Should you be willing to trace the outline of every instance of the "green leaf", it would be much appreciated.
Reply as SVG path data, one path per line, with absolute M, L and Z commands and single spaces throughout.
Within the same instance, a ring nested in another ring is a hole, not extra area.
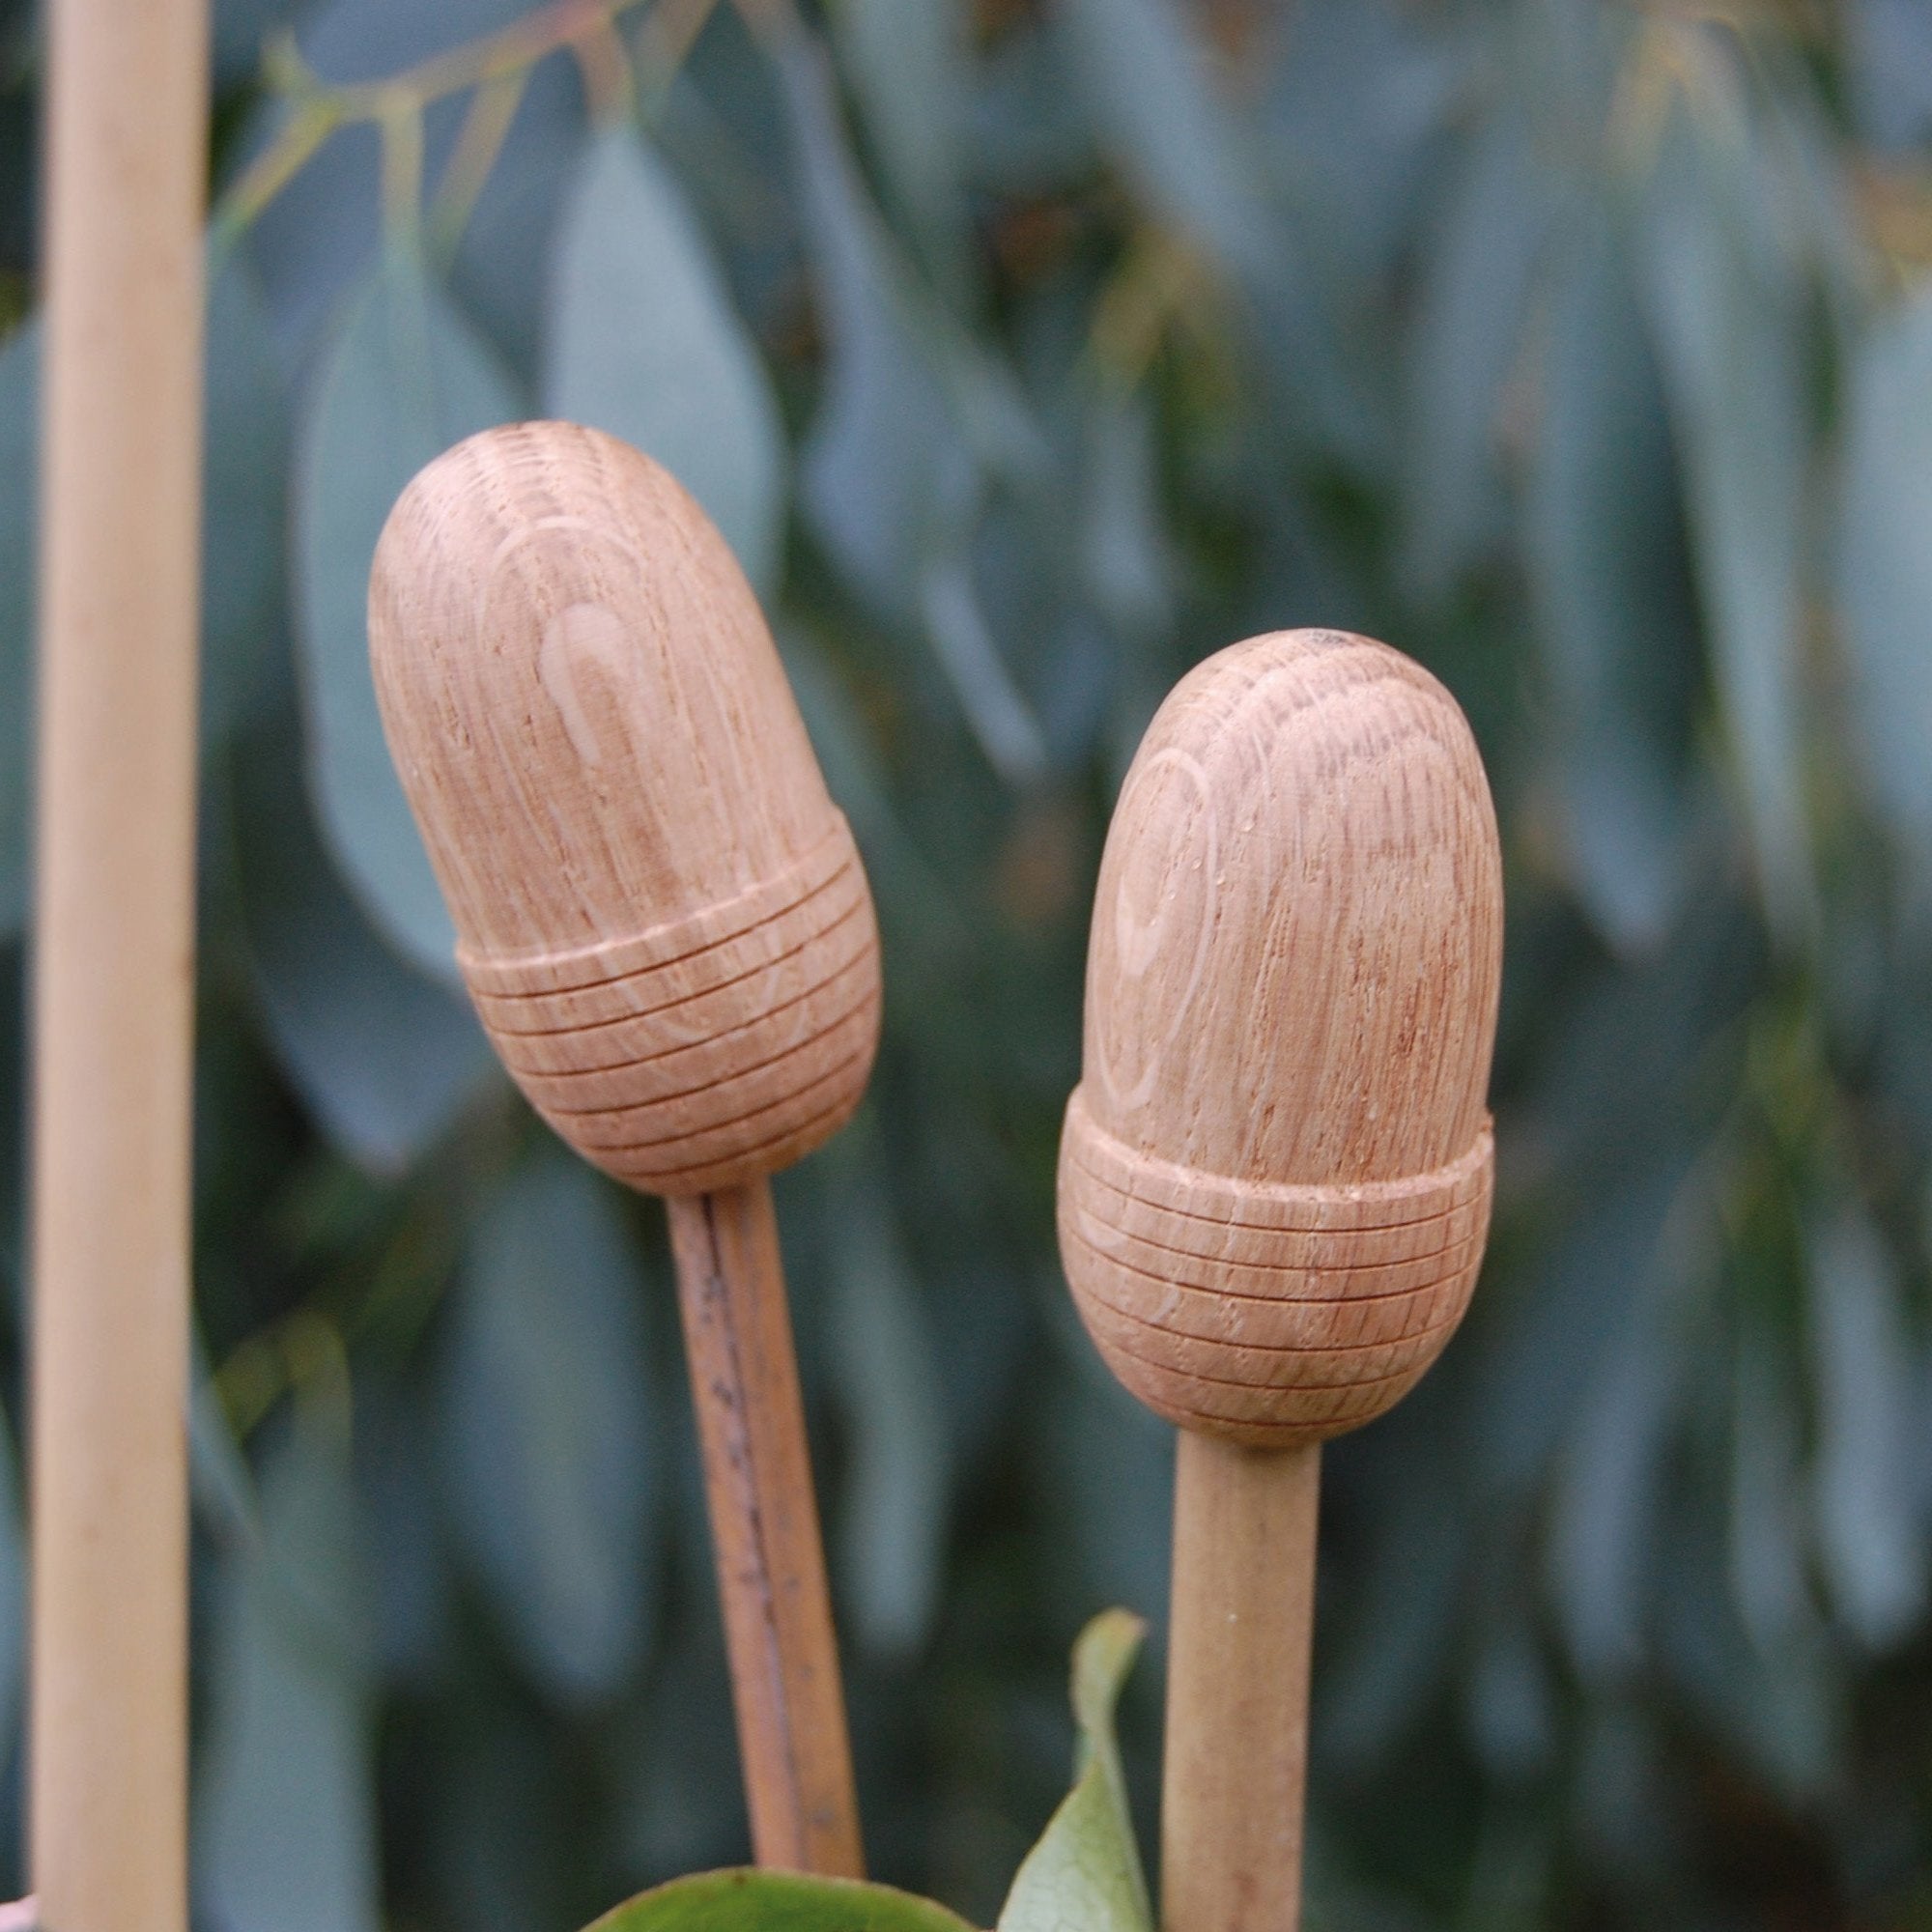
M 1145 1622 L 1122 1609 L 1104 1611 L 1088 1625 L 1075 1647 L 1071 1697 L 1080 1737 L 1075 1786 L 1054 1814 L 1044 1835 L 1022 1864 L 999 1918 L 997 1932 L 1152 1932 L 1151 1908 L 1135 1840 L 1114 1728 L 1114 1710 L 1145 1635 Z
M 366 1608 L 369 1593 L 350 1486 L 342 1418 L 298 1407 L 291 1429 L 265 1463 L 261 1479 L 262 1544 L 230 1556 L 213 1648 L 213 1695 L 197 1803 L 195 1853 L 200 1907 L 227 1932 L 376 1932 L 381 1922 L 375 1807 L 375 1706 Z
M 1914 1481 L 1917 1397 L 1911 1348 L 1892 1264 L 1879 1233 L 1856 1207 L 1841 1207 L 1808 1232 L 1809 1315 L 1817 1396 L 1818 1430 L 1812 1504 L 1824 1572 L 1840 1615 L 1860 1643 L 1874 1651 L 1893 1647 L 1917 1627 L 1927 1596 L 1927 1562 Z
M 686 486 L 718 526 L 754 585 L 769 590 L 776 577 L 784 510 L 784 447 L 776 401 L 764 367 L 734 309 L 702 230 L 668 166 L 626 128 L 594 138 L 567 192 L 552 285 L 542 392 L 546 412 L 618 435 L 664 465 Z
M 377 540 L 393 501 L 419 469 L 460 439 L 520 414 L 509 382 L 469 325 L 412 257 L 393 251 L 351 297 L 322 361 L 298 438 L 295 534 L 297 603 L 310 776 L 323 833 L 344 876 L 378 927 L 414 965 L 454 985 L 453 930 L 384 743 L 366 645 L 367 579 Z
M 878 1653 L 903 1657 L 916 1651 L 929 1632 L 937 1601 L 946 1534 L 949 1478 L 944 1392 L 931 1336 L 880 1172 L 875 1124 L 868 1115 L 830 1150 L 830 1230 L 835 1276 L 831 1357 L 847 1419 L 847 1473 L 839 1519 L 840 1594 L 853 1605 L 859 1638 Z
M 946 389 L 919 338 L 909 298 L 876 212 L 867 201 L 842 133 L 829 76 L 815 48 L 796 46 L 788 54 L 781 75 L 801 171 L 806 230 L 832 347 L 824 392 L 805 444 L 801 468 L 806 503 L 821 540 L 857 587 L 882 611 L 901 614 L 923 563 L 971 514 L 979 493 L 977 467 L 951 415 Z
M 985 626 L 965 557 L 988 468 L 1031 464 L 1034 433 L 1003 377 L 987 359 L 938 327 L 911 290 L 847 148 L 823 54 L 793 37 L 781 70 L 806 198 L 806 232 L 834 343 L 823 399 L 803 454 L 806 505 L 832 557 L 881 613 L 922 626 L 992 768 L 1016 785 L 1034 780 L 1045 766 L 1045 739 Z
M 236 854 L 242 912 L 256 991 L 270 1040 L 285 1071 L 328 1139 L 355 1162 L 376 1175 L 399 1175 L 440 1136 L 492 1076 L 496 1061 L 467 1002 L 406 965 L 378 938 L 327 862 L 309 816 L 293 731 L 258 734 L 237 747 L 234 760 Z
M 1176 564 L 1162 511 L 1155 423 L 1147 398 L 1109 387 L 1093 402 L 1083 425 L 1086 488 L 1082 507 L 1079 560 L 1085 592 L 1112 623 L 1132 638 L 1157 638 L 1170 627 L 1177 602 Z
M 1662 384 L 1615 226 L 1605 210 L 1594 208 L 1561 251 L 1548 311 L 1542 424 L 1530 464 L 1523 527 L 1525 559 L 1543 661 L 1555 702 L 1556 740 L 1550 764 L 1562 793 L 1574 883 L 1604 936 L 1623 951 L 1644 951 L 1662 942 L 1684 887 L 1690 827 L 1687 777 L 1699 641 Z
M 474 1233 L 442 1369 L 440 1467 L 448 1507 L 516 1651 L 536 1679 L 559 1701 L 582 1707 L 601 1702 L 624 1683 L 646 1646 L 651 1599 L 653 1470 L 646 1416 L 650 1385 L 639 1267 L 610 1188 L 574 1157 L 547 1145 L 506 1183 Z
M 1808 932 L 1815 913 L 1804 810 L 1799 566 L 1804 548 L 1804 481 L 1808 457 L 1803 297 L 1760 196 L 1755 149 L 1741 119 L 1715 116 L 1702 95 L 1674 115 L 1649 192 L 1646 264 L 1649 302 L 1688 490 L 1695 566 L 1743 808 L 1768 914 L 1788 943 Z
M 1903 149 L 1923 141 L 1932 128 L 1932 17 L 1919 0 L 1850 0 L 1844 11 L 1851 97 L 1863 134 L 1879 148 Z
M 1674 1226 L 1630 1289 L 1616 1332 L 1573 1417 L 1569 1441 L 1557 1477 L 1548 1552 L 1554 1589 L 1571 1653 L 1586 1677 L 1602 1680 L 1627 1679 L 1641 1662 L 1644 1614 L 1651 1597 L 1665 1453 L 1670 1440 L 1686 1352 L 1670 1330 L 1664 1285 L 1676 1283 L 1687 1270 L 1678 1231 Z M 1673 1206 L 1673 1222 L 1686 1212 L 1681 1201 Z
M 1874 322 L 1856 351 L 1849 386 L 1838 576 L 1852 668 L 1855 711 L 1875 790 L 1921 870 L 1921 891 L 1932 886 L 1932 286 Z
M 1027 782 L 1044 769 L 1044 739 L 985 625 L 971 582 L 966 552 L 989 470 L 1024 470 L 1038 459 L 1035 433 L 999 367 L 938 322 L 911 286 L 846 146 L 829 72 L 818 50 L 794 36 L 781 71 L 802 175 L 806 229 L 833 342 L 822 404 L 807 440 L 802 471 L 806 504 L 824 546 L 860 592 L 883 614 L 923 628 L 989 762 L 1011 782 Z
M 971 1932 L 965 1921 L 938 1905 L 879 1884 L 772 1871 L 727 1870 L 687 1877 L 640 1895 L 596 1920 L 585 1932 Z
M 1501 506 L 1498 475 L 1499 425 L 1505 391 L 1519 357 L 1532 277 L 1549 223 L 1553 197 L 1547 167 L 1532 151 L 1530 131 L 1519 115 L 1494 114 L 1467 143 L 1450 185 L 1448 206 L 1435 229 L 1409 352 L 1411 445 L 1403 469 L 1408 570 L 1425 597 L 1437 598 L 1476 560 L 1493 538 Z
M 923 258 L 943 287 L 956 293 L 963 289 L 968 267 L 965 159 L 968 61 L 966 10 L 958 0 L 843 0 L 832 13 L 843 65 L 856 88 L 881 163 L 889 194 L 920 244 Z
M 35 703 L 33 588 L 37 562 L 38 396 L 40 378 L 40 325 L 37 317 L 14 330 L 0 346 L 0 941 L 15 933 L 26 921 L 30 871 L 33 716 Z
M 26 1666 L 28 1543 L 24 1525 L 18 1463 L 13 1430 L 4 1414 L 0 1412 L 0 1745 L 16 1738 L 21 1710 Z
M 279 668 L 285 608 L 286 496 L 290 433 L 284 380 L 265 299 L 251 269 L 238 252 L 210 246 L 208 285 L 203 550 L 201 574 L 202 726 L 205 743 L 216 743 L 261 712 Z
M 1191 34 L 1181 12 L 1165 0 L 1061 0 L 1057 15 L 1068 43 L 1075 79 L 1087 96 L 1098 131 L 1111 156 L 1157 215 L 1206 247 L 1226 270 L 1252 270 L 1270 249 L 1270 221 L 1261 200 L 1261 175 L 1248 137 L 1210 81 L 1206 51 Z
M 1804 1544 L 1801 1529 L 1803 1495 L 1798 1406 L 1770 1335 L 1762 1322 L 1753 1322 L 1740 1335 L 1734 1366 L 1731 1409 L 1732 1447 L 1729 1506 L 1729 1580 L 1739 1619 L 1759 1651 L 1769 1656 L 1803 1633 L 1810 1621 Z

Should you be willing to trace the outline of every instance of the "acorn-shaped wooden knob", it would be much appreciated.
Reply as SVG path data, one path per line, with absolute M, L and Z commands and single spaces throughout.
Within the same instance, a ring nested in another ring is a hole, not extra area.
M 458 932 L 460 969 L 497 1053 L 535 1109 L 590 1161 L 632 1185 L 668 1196 L 706 1193 L 782 1168 L 827 1139 L 860 1100 L 876 1048 L 880 1010 L 878 946 L 870 893 L 847 824 L 830 799 L 755 596 L 717 530 L 673 477 L 627 444 L 573 424 L 528 423 L 472 436 L 422 470 L 393 508 L 374 560 L 369 624 L 376 683 L 391 749 Z
M 1060 1167 L 1060 1238 L 1066 1272 L 1087 1328 L 1122 1383 L 1175 1424 L 1273 1448 L 1321 1440 L 1371 1420 L 1406 1394 L 1436 1356 L 1466 1307 L 1482 1256 L 1492 1200 L 1492 1144 L 1486 1105 L 1500 974 L 1501 888 L 1496 821 L 1477 749 L 1459 707 L 1433 676 L 1386 645 L 1331 631 L 1265 635 L 1218 653 L 1184 678 L 1154 717 L 1126 779 L 1104 848 L 1089 952 L 1083 1077 L 1067 1108 Z

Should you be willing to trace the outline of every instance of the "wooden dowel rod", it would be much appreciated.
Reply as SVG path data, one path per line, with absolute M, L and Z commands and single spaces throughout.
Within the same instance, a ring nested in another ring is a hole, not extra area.
M 1162 1825 L 1162 1889 L 1164 1932 L 1294 1932 L 1299 1922 L 1307 1725 L 1321 1451 L 1318 1445 L 1286 1450 L 1260 1449 L 1184 1430 L 1179 1436 Z
M 688 1359 L 704 1458 L 710 1515 L 755 1858 L 763 1865 L 840 1876 L 862 1876 L 863 1861 L 851 1759 L 798 1378 L 769 1182 L 761 1178 L 741 1187 L 668 1201 Z
M 182 1932 L 185 1924 L 186 1414 L 202 270 L 209 43 L 206 0 L 54 0 L 50 7 L 35 1025 L 33 1202 L 31 1865 L 44 1932 Z

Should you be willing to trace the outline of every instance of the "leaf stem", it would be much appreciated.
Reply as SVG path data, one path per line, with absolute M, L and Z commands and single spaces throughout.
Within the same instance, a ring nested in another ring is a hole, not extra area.
M 425 109 L 440 99 L 474 89 L 479 93 L 439 195 L 434 224 L 440 240 L 459 232 L 496 158 L 528 71 L 551 54 L 569 47 L 589 63 L 607 41 L 617 42 L 615 22 L 651 0 L 553 0 L 506 26 L 382 78 L 341 85 L 323 81 L 306 64 L 291 35 L 278 38 L 264 52 L 264 80 L 270 90 L 287 99 L 292 111 L 278 131 L 223 195 L 213 216 L 216 227 L 237 232 L 254 220 L 336 128 L 355 124 L 375 124 L 384 131 L 385 217 L 393 220 L 410 160 L 409 117 L 415 122 L 415 200 L 420 201 L 420 127 Z M 681 60 L 696 32 L 666 37 Z M 631 86 L 626 60 L 625 99 Z

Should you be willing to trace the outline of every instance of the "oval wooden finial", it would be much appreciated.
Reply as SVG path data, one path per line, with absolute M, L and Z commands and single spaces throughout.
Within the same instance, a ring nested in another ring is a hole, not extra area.
M 1457 704 L 1430 674 L 1387 646 L 1343 633 L 1308 631 L 1265 635 L 1217 654 L 1181 680 L 1150 725 L 1117 805 L 1099 874 L 1089 956 L 1083 1078 L 1068 1104 L 1059 1170 L 1061 1252 L 1084 1322 L 1120 1378 L 1176 1424 L 1274 1447 L 1321 1439 L 1371 1420 L 1406 1393 L 1435 1357 L 1468 1302 L 1488 1229 L 1493 1149 L 1485 1106 L 1500 979 L 1501 878 L 1494 812 L 1476 747 Z
M 371 657 L 388 742 L 458 932 L 458 963 L 495 1047 L 538 1112 L 592 1162 L 636 1186 L 665 1195 L 710 1192 L 783 1167 L 829 1137 L 857 1105 L 876 1048 L 881 989 L 870 893 L 847 824 L 830 799 L 756 599 L 718 532 L 672 476 L 624 442 L 571 424 L 529 422 L 475 435 L 425 468 L 395 504 L 379 544 L 370 587 Z

